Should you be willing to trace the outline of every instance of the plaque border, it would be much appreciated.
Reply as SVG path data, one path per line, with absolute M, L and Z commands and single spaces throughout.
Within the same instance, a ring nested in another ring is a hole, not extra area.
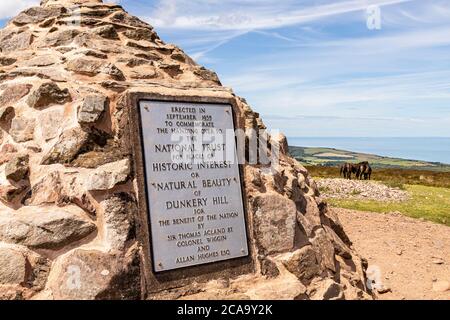
M 246 200 L 245 195 L 248 189 L 244 178 L 246 169 L 244 164 L 239 164 L 239 170 L 241 181 L 248 250 L 248 256 L 198 265 L 155 273 L 153 269 L 152 245 L 148 211 L 147 197 L 145 186 L 142 140 L 142 130 L 138 104 L 139 100 L 148 100 L 172 102 L 227 104 L 232 105 L 233 118 L 235 129 L 245 130 L 245 121 L 243 117 L 243 111 L 239 107 L 237 97 L 230 92 L 213 90 L 209 88 L 198 88 L 190 91 L 180 88 L 167 89 L 167 87 L 153 86 L 125 90 L 122 94 L 122 98 L 119 104 L 126 114 L 123 133 L 127 136 L 126 141 L 130 144 L 123 147 L 128 149 L 133 162 L 134 186 L 137 201 L 136 220 L 136 238 L 138 242 L 141 270 L 141 293 L 143 299 L 167 299 L 167 290 L 177 290 L 177 288 L 188 287 L 194 282 L 199 283 L 205 283 L 211 280 L 235 278 L 242 275 L 253 274 L 257 271 L 257 261 L 255 244 L 250 235 L 254 233 L 253 216 L 250 212 L 249 207 L 250 203 Z
M 190 103 L 190 104 L 226 106 L 230 107 L 232 112 L 233 130 L 236 130 L 236 115 L 232 104 L 225 102 L 203 102 L 184 100 L 170 100 L 146 98 L 137 99 L 138 119 L 139 131 L 143 165 L 145 195 L 146 201 L 148 221 L 148 229 L 150 244 L 150 252 L 152 259 L 151 265 L 152 267 L 152 271 L 156 274 L 160 274 L 168 272 L 174 272 L 178 270 L 198 267 L 199 266 L 214 264 L 226 261 L 247 258 L 250 256 L 250 247 L 248 223 L 245 201 L 244 177 L 242 167 L 242 165 L 238 163 L 239 181 L 241 188 L 242 210 L 244 217 L 245 240 L 247 245 L 247 254 L 237 257 L 215 261 L 186 266 L 165 270 L 156 270 L 153 240 L 151 226 L 151 217 L 149 193 L 149 188 L 147 180 L 147 173 L 144 143 L 144 139 L 142 125 L 142 116 L 141 103 L 144 102 Z M 237 139 L 235 136 L 235 152 L 237 152 Z

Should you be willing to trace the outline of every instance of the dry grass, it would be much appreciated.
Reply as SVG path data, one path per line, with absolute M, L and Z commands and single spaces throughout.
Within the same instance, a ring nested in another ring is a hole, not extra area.
M 374 169 L 372 176 L 372 180 L 380 181 L 389 186 L 394 187 L 404 188 L 404 185 L 419 185 L 446 188 L 450 188 L 450 172 L 441 172 L 420 170 L 402 169 Z M 313 177 L 332 178 L 336 178 L 340 176 L 339 167 L 306 166 L 308 170 Z

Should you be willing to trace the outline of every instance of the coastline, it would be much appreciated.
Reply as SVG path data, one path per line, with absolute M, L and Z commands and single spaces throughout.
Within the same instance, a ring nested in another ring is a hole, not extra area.
M 322 148 L 360 154 L 375 155 L 379 157 L 399 159 L 447 165 L 450 165 L 450 137 L 288 137 L 288 142 L 290 146 L 300 146 L 306 148 Z
M 332 167 L 339 166 L 343 163 L 348 162 L 354 162 L 369 161 L 374 168 L 397 169 L 405 169 L 422 170 L 444 172 L 450 172 L 450 164 L 436 161 L 426 161 L 409 158 L 392 157 L 369 153 L 363 153 L 342 149 L 326 147 L 289 146 L 289 153 L 298 161 L 307 166 L 319 166 Z

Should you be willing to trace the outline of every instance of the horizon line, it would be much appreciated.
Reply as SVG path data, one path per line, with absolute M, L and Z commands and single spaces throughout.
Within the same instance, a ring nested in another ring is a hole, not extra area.
M 359 138 L 357 139 L 364 138 L 371 138 L 369 139 L 378 138 L 387 138 L 408 139 L 415 139 L 419 138 L 426 139 L 433 138 L 450 139 L 450 136 L 285 136 L 288 138 L 307 138 L 305 139 L 315 138 L 319 139 L 320 138 Z

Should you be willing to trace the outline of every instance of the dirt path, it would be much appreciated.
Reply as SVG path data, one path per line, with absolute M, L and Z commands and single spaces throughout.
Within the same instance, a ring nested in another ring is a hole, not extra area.
M 353 245 L 360 255 L 369 261 L 369 271 L 373 278 L 386 289 L 392 290 L 379 295 L 379 299 L 443 299 L 450 300 L 450 227 L 407 217 L 397 214 L 384 214 L 356 211 L 337 208 L 332 208 L 338 215 L 349 237 L 353 241 Z

